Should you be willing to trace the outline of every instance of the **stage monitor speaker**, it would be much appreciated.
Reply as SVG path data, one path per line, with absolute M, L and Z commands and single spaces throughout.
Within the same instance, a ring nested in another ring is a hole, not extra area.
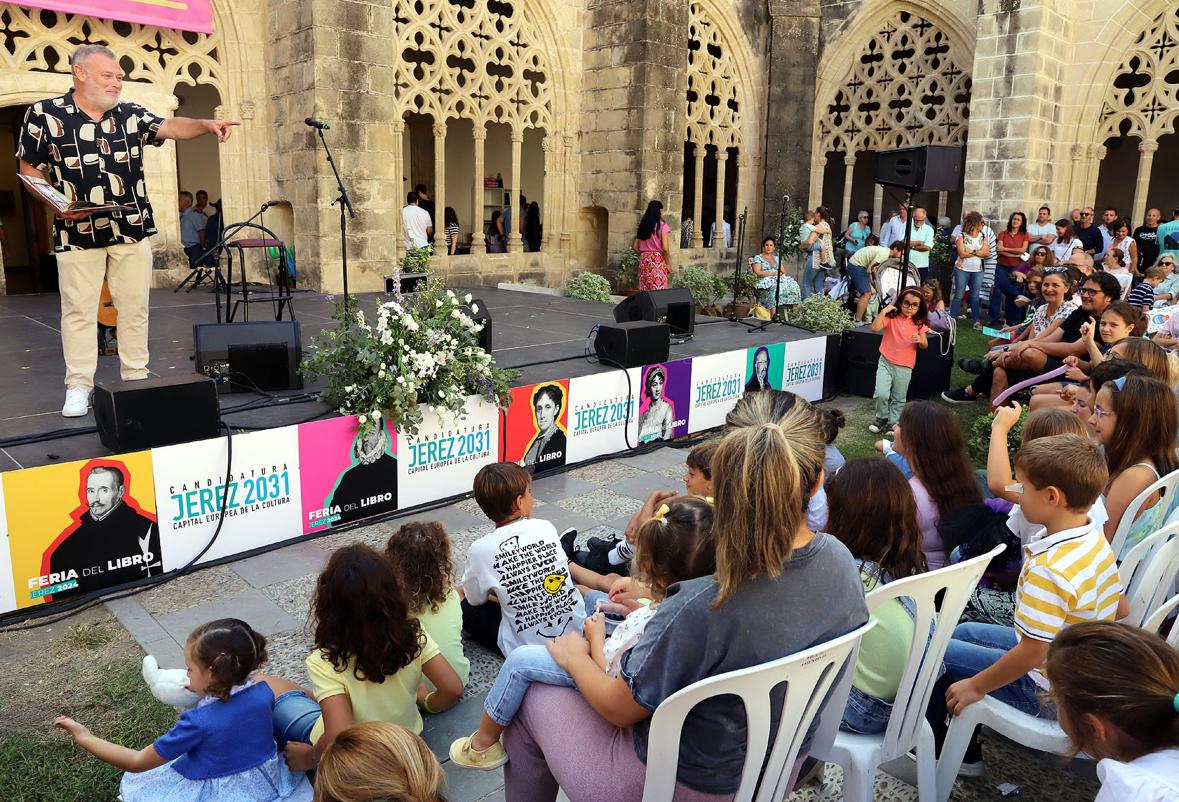
M 961 148 L 957 146 L 935 146 L 925 145 L 876 152 L 874 181 L 878 184 L 899 187 L 916 192 L 954 191 L 961 187 Z
M 844 332 L 841 347 L 839 372 L 840 386 L 844 392 L 865 397 L 872 397 L 875 392 L 875 382 L 882 333 L 872 331 L 865 326 Z M 906 400 L 915 400 L 932 398 L 948 388 L 953 364 L 953 347 L 944 356 L 942 352 L 946 347 L 946 333 L 929 331 L 927 335 L 928 345 L 927 349 L 919 349 Z
M 468 313 L 474 321 L 484 323 L 483 327 L 478 336 L 479 345 L 486 353 L 491 354 L 493 350 L 492 321 L 489 310 L 485 302 L 479 298 L 473 298 L 467 309 Z M 470 312 L 473 307 L 479 311 Z
M 641 291 L 619 303 L 614 309 L 614 318 L 616 322 L 645 321 L 669 324 L 671 335 L 692 335 L 694 328 L 694 300 L 689 289 L 684 288 Z
M 401 295 L 407 295 L 415 293 L 418 289 L 428 278 L 428 273 L 397 273 L 385 277 L 385 292 L 391 294 L 398 291 Z
M 303 389 L 303 382 L 298 370 L 302 357 L 300 325 L 297 320 L 283 321 L 259 321 L 224 323 L 199 323 L 194 325 L 194 343 L 196 372 L 212 378 L 222 393 Z
M 599 325 L 595 341 L 595 351 L 600 360 L 616 367 L 632 368 L 667 361 L 670 347 L 670 328 L 668 324 L 641 320 Z
M 121 453 L 217 437 L 221 431 L 216 383 L 210 377 L 195 374 L 181 374 L 141 380 L 96 384 L 93 401 L 94 415 L 101 443 L 113 452 Z

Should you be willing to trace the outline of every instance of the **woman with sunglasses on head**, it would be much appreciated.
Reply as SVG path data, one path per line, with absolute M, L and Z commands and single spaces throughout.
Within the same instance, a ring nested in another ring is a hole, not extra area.
M 848 258 L 861 248 L 865 246 L 871 233 L 870 217 L 869 211 L 862 210 L 857 213 L 856 219 L 850 223 L 843 233 L 844 241 L 844 248 Z
M 1177 260 L 1173 255 L 1164 254 L 1154 263 L 1167 269 L 1168 275 L 1155 290 L 1155 306 L 1179 302 L 1179 270 L 1177 270 Z
M 1104 493 L 1105 505 L 1110 517 L 1105 526 L 1105 535 L 1111 542 L 1131 502 L 1159 478 L 1179 468 L 1174 446 L 1179 428 L 1179 416 L 1174 390 L 1156 379 L 1130 375 L 1104 383 L 1093 399 L 1089 424 L 1093 428 L 1096 440 L 1104 447 L 1109 473 L 1109 480 Z M 1130 549 L 1161 525 L 1170 500 L 1156 493 L 1146 500 L 1134 521 L 1117 557 L 1121 560 Z

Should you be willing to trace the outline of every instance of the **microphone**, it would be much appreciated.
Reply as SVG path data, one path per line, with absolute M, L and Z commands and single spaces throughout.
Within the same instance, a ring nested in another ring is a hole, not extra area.
M 330 126 L 327 122 L 322 122 L 313 117 L 307 117 L 304 121 L 306 125 L 319 130 L 330 130 Z
M 277 205 L 282 202 L 278 200 L 268 200 L 261 205 L 261 210 L 265 210 Z

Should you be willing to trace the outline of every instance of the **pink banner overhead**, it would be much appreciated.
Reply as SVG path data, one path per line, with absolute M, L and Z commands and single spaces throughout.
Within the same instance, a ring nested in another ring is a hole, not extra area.
M 17 5 L 45 9 L 72 14 L 79 14 L 104 19 L 124 21 L 165 28 L 205 33 L 212 33 L 212 19 L 211 0 L 18 0 Z

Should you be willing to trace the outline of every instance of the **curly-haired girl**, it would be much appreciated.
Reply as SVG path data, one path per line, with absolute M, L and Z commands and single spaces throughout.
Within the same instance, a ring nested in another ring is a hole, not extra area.
M 306 770 L 316 765 L 323 751 L 343 729 L 354 723 L 379 720 L 400 724 L 418 734 L 424 725 L 416 704 L 419 700 L 426 712 L 438 712 L 454 705 L 464 691 L 462 681 L 416 618 L 412 617 L 394 569 L 384 555 L 367 545 L 353 544 L 335 551 L 318 580 L 312 603 L 315 648 L 306 663 L 322 713 L 303 737 L 293 737 L 286 750 L 288 764 L 294 770 Z M 435 691 L 420 693 L 423 675 L 435 685 Z
M 461 599 L 457 591 L 450 539 L 442 523 L 413 521 L 402 525 L 389 539 L 386 545 L 386 555 L 393 567 L 406 598 L 410 614 L 419 621 L 424 631 L 438 646 L 442 654 L 464 684 L 469 680 L 470 664 L 464 652 L 461 635 L 462 623 Z

